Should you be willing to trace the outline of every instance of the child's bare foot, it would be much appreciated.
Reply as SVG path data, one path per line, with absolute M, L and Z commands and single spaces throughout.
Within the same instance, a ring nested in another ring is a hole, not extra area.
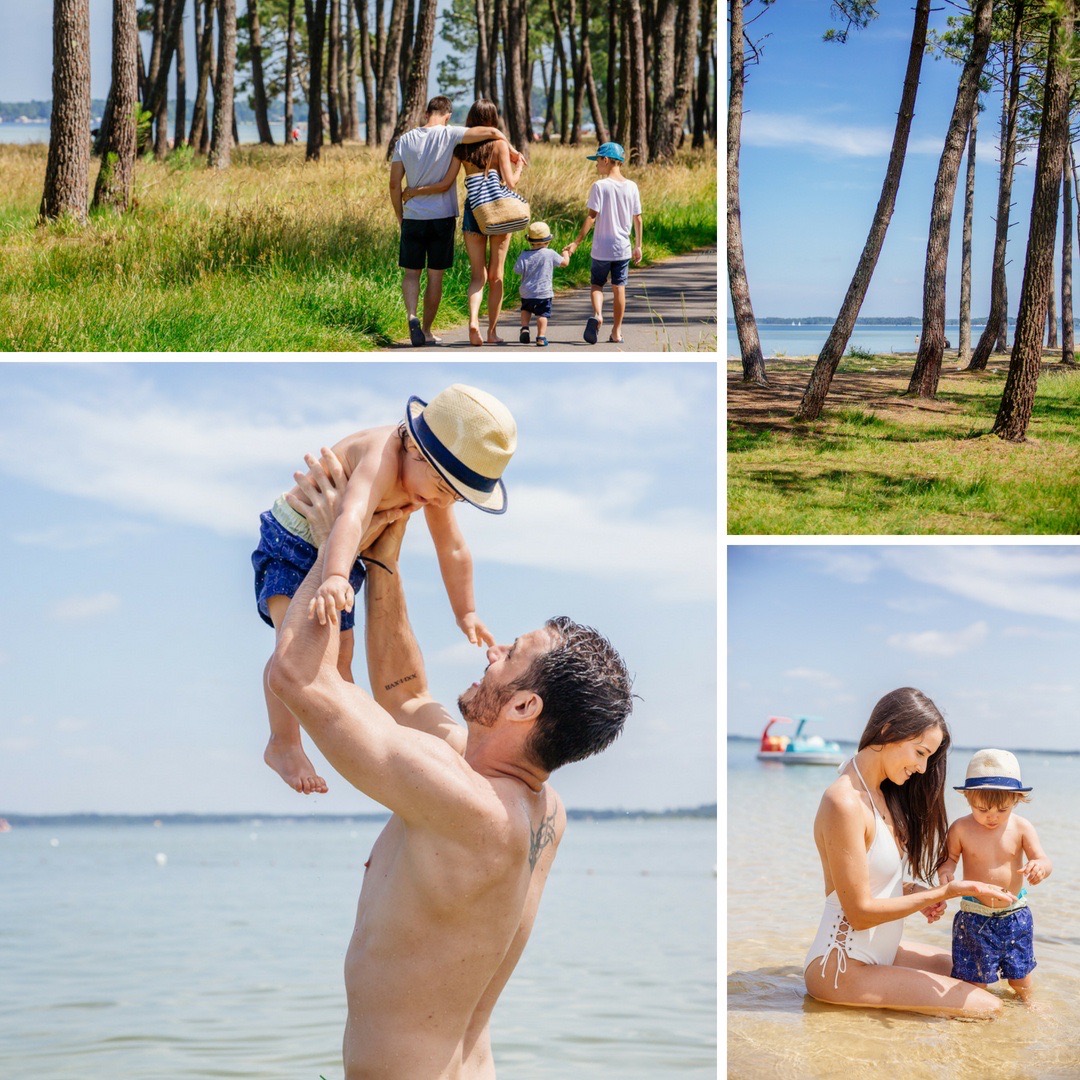
M 264 752 L 264 760 L 290 787 L 302 794 L 325 793 L 329 790 L 324 779 L 319 776 L 299 743 L 289 744 L 282 743 L 271 737 Z
M 479 347 L 484 344 L 483 339 L 479 330 L 477 327 L 469 326 L 469 339 L 471 345 Z

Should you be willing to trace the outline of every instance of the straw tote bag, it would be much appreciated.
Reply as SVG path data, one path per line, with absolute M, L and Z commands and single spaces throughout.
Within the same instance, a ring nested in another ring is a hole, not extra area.
M 500 235 L 526 229 L 530 220 L 530 208 L 528 202 L 507 187 L 497 172 L 493 170 L 486 173 L 479 172 L 465 178 L 466 190 L 472 212 L 483 235 Z

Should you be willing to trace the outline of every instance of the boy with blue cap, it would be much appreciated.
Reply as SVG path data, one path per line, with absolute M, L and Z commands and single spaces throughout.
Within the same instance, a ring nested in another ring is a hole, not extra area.
M 576 239 L 567 247 L 572 255 L 595 225 L 592 254 L 591 291 L 593 314 L 587 321 L 583 340 L 595 345 L 602 322 L 603 288 L 610 275 L 613 297 L 613 321 L 609 342 L 622 342 L 621 328 L 625 310 L 625 290 L 630 260 L 640 264 L 642 256 L 642 211 L 640 193 L 635 182 L 624 177 L 621 170 L 626 154 L 619 143 L 605 142 L 588 158 L 595 161 L 599 179 L 592 185 L 587 202 L 587 215 Z M 635 241 L 631 244 L 631 230 Z
M 972 897 L 962 897 L 961 909 L 954 918 L 952 946 L 953 958 L 952 977 L 986 987 L 1004 977 L 1021 1000 L 1027 1000 L 1033 990 L 1031 973 L 1036 965 L 1033 953 L 1033 922 L 1024 881 L 1033 887 L 1053 872 L 1032 823 L 1011 813 L 1033 788 L 1022 784 L 1019 762 L 1011 752 L 995 749 L 978 750 L 969 763 L 964 785 L 954 788 L 964 794 L 973 813 L 955 821 L 947 832 L 947 859 L 937 868 L 940 883 L 952 882 L 962 859 L 964 878 L 997 885 L 1017 897 L 1013 902 L 985 906 Z
M 454 502 L 466 502 L 490 514 L 504 514 L 508 502 L 502 474 L 517 446 L 516 424 L 508 409 L 490 393 L 457 383 L 426 402 L 415 396 L 409 399 L 402 423 L 358 431 L 334 444 L 333 451 L 345 476 L 341 508 L 327 539 L 322 579 L 308 610 L 322 624 L 340 625 L 339 673 L 350 682 L 354 599 L 366 577 L 366 568 L 360 556 L 391 522 L 422 507 L 457 624 L 472 644 L 493 646 L 494 637 L 475 614 L 472 557 L 452 512 Z M 280 632 L 291 600 L 318 558 L 318 551 L 304 513 L 306 501 L 298 485 L 262 514 L 259 545 L 252 556 L 258 611 L 263 620 Z M 302 748 L 298 720 L 266 686 L 264 675 L 264 687 L 272 733 L 263 758 L 292 788 L 307 795 L 328 790 Z M 307 454 L 308 480 L 321 474 L 314 457 Z

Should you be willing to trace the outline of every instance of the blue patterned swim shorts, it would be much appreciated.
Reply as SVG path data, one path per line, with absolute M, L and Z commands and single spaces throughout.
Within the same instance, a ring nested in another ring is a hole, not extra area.
M 975 983 L 992 984 L 1003 978 L 1013 980 L 1022 979 L 1036 967 L 1033 951 L 1033 921 L 1030 909 L 1026 906 L 1003 915 L 989 916 L 971 912 L 960 911 L 954 916 L 952 948 L 953 964 L 951 977 Z
M 272 626 L 267 603 L 269 598 L 278 595 L 293 597 L 317 558 L 318 552 L 314 546 L 286 530 L 269 510 L 260 516 L 260 542 L 251 558 L 255 573 L 255 588 L 258 610 L 263 621 Z M 366 570 L 361 560 L 357 558 L 350 573 L 350 581 L 357 596 L 366 578 Z M 339 612 L 340 629 L 344 631 L 354 628 L 356 605 L 351 612 Z

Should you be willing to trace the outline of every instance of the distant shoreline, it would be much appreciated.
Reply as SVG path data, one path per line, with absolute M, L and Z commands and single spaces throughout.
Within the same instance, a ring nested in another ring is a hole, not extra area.
M 1018 748 L 1013 747 L 1012 752 L 1018 754 L 1040 754 L 1056 756 L 1071 756 L 1080 755 L 1080 748 L 1074 749 Z M 760 736 L 730 734 L 726 736 L 728 742 L 735 742 L 756 743 L 760 742 Z M 975 751 L 982 748 L 978 746 L 965 746 L 952 743 L 951 750 Z M 837 739 L 841 746 L 857 746 L 857 741 L 853 740 Z
M 389 813 L 348 814 L 267 814 L 263 813 L 215 814 L 178 813 L 170 814 L 24 814 L 0 810 L 0 819 L 6 819 L 11 826 L 63 826 L 82 825 L 153 826 L 182 825 L 277 823 L 362 823 L 383 822 L 389 819 Z M 593 810 L 567 808 L 567 817 L 573 820 L 626 820 L 717 819 L 717 803 L 660 811 L 636 810 Z
M 756 317 L 755 322 L 760 325 L 832 326 L 835 322 L 835 316 L 812 316 L 808 317 L 788 316 L 782 317 L 770 316 L 768 317 Z M 867 317 L 856 319 L 855 326 L 921 326 L 923 319 L 919 316 L 881 317 Z M 985 327 L 986 319 L 972 319 L 971 327 Z M 959 326 L 959 318 L 946 318 L 945 326 Z M 1015 318 L 1009 317 L 1008 326 L 1015 326 Z M 734 325 L 733 320 L 729 317 L 729 327 Z M 1080 320 L 1074 320 L 1074 326 L 1080 325 Z

